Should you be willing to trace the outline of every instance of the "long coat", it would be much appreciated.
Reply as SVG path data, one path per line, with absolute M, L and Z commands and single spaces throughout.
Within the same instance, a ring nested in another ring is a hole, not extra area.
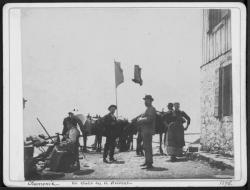
M 183 148 L 181 147 L 185 146 L 184 135 L 184 128 L 183 123 L 186 121 L 189 126 L 191 120 L 189 116 L 183 111 L 174 111 L 173 113 L 172 111 L 172 115 L 170 118 L 171 120 L 169 124 L 167 135 L 167 140 L 166 145 L 178 148 Z
M 113 137 L 117 134 L 114 133 L 116 133 L 116 129 L 115 128 L 117 124 L 117 120 L 116 117 L 111 115 L 111 113 L 108 114 L 103 117 L 103 121 L 105 129 L 104 132 L 104 136 L 109 137 Z

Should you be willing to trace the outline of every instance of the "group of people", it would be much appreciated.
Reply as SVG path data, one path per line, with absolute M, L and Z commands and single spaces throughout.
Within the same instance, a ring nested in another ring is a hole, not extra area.
M 185 112 L 180 110 L 180 105 L 177 101 L 176 103 L 169 103 L 167 107 L 168 107 L 168 111 L 166 113 L 163 117 L 165 127 L 165 138 L 164 140 L 167 153 L 170 155 L 170 161 L 175 162 L 173 161 L 177 161 L 176 157 L 182 155 L 182 150 L 183 146 L 185 146 L 184 134 L 184 130 L 187 130 L 190 124 L 191 119 L 190 118 Z M 186 123 L 186 127 L 183 126 L 184 123 Z
M 182 154 L 182 149 L 185 144 L 184 137 L 184 130 L 188 130 L 187 129 L 190 123 L 190 118 L 185 112 L 180 110 L 180 103 L 168 103 L 168 111 L 164 114 L 163 118 L 165 129 L 165 138 L 164 140 L 167 153 L 171 157 L 170 161 L 175 161 L 178 159 L 176 157 Z M 61 142 L 56 146 L 55 146 L 51 152 L 48 160 L 53 160 L 52 157 L 58 157 L 58 151 L 62 150 L 68 153 L 69 157 L 68 158 L 69 161 L 68 164 L 71 168 L 80 169 L 79 158 L 79 142 L 80 132 L 77 127 L 78 124 L 81 128 L 83 125 L 82 121 L 78 118 L 70 111 L 68 117 L 66 117 L 63 122 L 64 127 L 62 132 L 63 138 Z M 147 95 L 143 98 L 146 108 L 145 112 L 138 117 L 137 117 L 135 122 L 138 127 L 138 134 L 142 139 L 145 158 L 145 162 L 141 166 L 145 169 L 149 169 L 153 167 L 152 139 L 155 131 L 156 110 L 152 104 L 154 100 L 151 95 Z M 103 159 L 103 163 L 111 163 L 117 161 L 114 157 L 114 153 L 116 142 L 116 138 L 114 134 L 114 128 L 117 123 L 117 118 L 115 117 L 116 105 L 111 105 L 108 107 L 109 113 L 102 118 L 105 124 L 106 132 L 106 141 L 104 146 Z M 182 126 L 185 122 L 187 127 Z M 106 159 L 109 155 L 109 161 Z
M 184 137 L 184 130 L 187 130 L 190 124 L 191 119 L 185 112 L 180 110 L 180 103 L 176 102 L 177 103 L 168 103 L 168 110 L 163 116 L 163 121 L 165 128 L 165 138 L 164 140 L 167 153 L 170 155 L 170 161 L 172 162 L 177 161 L 177 157 L 182 155 L 182 149 L 185 144 Z M 154 100 L 151 95 L 147 95 L 143 98 L 146 108 L 145 112 L 138 117 L 137 117 L 135 122 L 138 127 L 138 138 L 142 138 L 145 161 L 141 166 L 145 169 L 149 169 L 153 167 L 152 139 L 155 132 L 156 116 L 156 110 L 152 104 Z M 108 109 L 111 112 L 103 117 L 106 121 L 107 131 L 106 141 L 104 149 L 103 158 L 104 163 L 108 163 L 107 159 L 108 153 L 111 162 L 115 161 L 114 156 L 115 142 L 115 138 L 112 133 L 112 128 L 115 127 L 116 119 L 114 113 L 117 108 L 115 105 L 111 105 Z M 186 127 L 182 126 L 186 122 Z
M 184 130 L 187 130 L 191 120 L 189 116 L 185 112 L 180 110 L 180 103 L 176 102 L 177 103 L 169 103 L 167 107 L 168 107 L 168 111 L 164 114 L 162 118 L 163 120 L 165 136 L 164 141 L 167 153 L 170 157 L 171 162 L 177 161 L 177 157 L 182 155 L 182 149 L 185 145 L 184 136 Z M 139 126 L 138 135 L 138 139 L 142 138 L 143 146 L 142 144 L 145 154 L 145 162 L 140 166 L 145 166 L 146 169 L 149 169 L 153 167 L 152 141 L 152 137 L 155 132 L 156 114 L 156 109 L 153 107 L 152 103 L 154 100 L 151 95 L 146 95 L 144 98 L 146 109 L 145 113 L 136 118 L 136 122 Z M 186 127 L 183 126 L 184 123 L 186 123 Z

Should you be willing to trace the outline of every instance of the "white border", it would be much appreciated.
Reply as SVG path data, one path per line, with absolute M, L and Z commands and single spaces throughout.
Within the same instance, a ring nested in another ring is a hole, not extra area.
M 4 155 L 3 173 L 5 185 L 15 187 L 15 186 L 42 187 L 99 187 L 133 187 L 137 186 L 150 187 L 163 187 L 168 186 L 173 187 L 186 186 L 243 186 L 247 180 L 246 137 L 246 101 L 245 97 L 246 89 L 246 64 L 245 56 L 246 40 L 246 9 L 244 5 L 240 3 L 32 3 L 15 3 L 11 4 L 6 4 L 3 8 L 3 46 L 4 50 L 3 55 L 4 66 L 3 64 L 4 96 L 4 145 L 3 149 Z M 231 180 L 205 179 L 181 179 L 151 180 L 85 180 L 72 182 L 71 180 L 57 181 L 42 181 L 28 182 L 23 181 L 23 157 L 22 118 L 22 88 L 20 43 L 20 29 L 15 29 L 20 27 L 20 17 L 16 15 L 21 8 L 28 8 L 26 7 L 48 8 L 52 7 L 56 8 L 93 7 L 137 7 L 145 8 L 149 7 L 162 8 L 228 8 L 232 9 L 232 52 L 233 74 L 233 112 L 235 163 L 235 179 Z M 9 31 L 9 23 L 12 23 L 14 30 Z M 10 11 L 15 17 L 9 17 Z M 120 183 L 118 184 L 112 184 L 112 181 Z M 11 72 L 11 78 L 8 77 Z M 9 45 L 9 37 L 11 40 Z M 8 138 L 11 134 L 11 139 Z M 11 103 L 9 106 L 9 100 Z

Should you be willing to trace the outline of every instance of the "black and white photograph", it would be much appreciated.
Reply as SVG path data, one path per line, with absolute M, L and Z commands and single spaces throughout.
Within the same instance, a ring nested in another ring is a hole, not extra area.
M 59 187 L 150 186 L 243 186 L 246 182 L 246 125 L 245 94 L 245 26 L 246 14 L 245 5 L 238 3 L 103 3 L 36 3 L 22 3 L 18 4 L 7 4 L 4 8 L 4 119 L 4 181 L 7 186 L 50 187 L 55 186 Z

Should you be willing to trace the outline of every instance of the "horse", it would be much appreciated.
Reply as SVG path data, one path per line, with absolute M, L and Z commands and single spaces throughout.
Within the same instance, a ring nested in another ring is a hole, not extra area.
M 157 111 L 156 113 L 155 124 L 155 133 L 153 134 L 159 134 L 159 145 L 160 143 L 159 150 L 160 154 L 163 155 L 162 143 L 163 143 L 162 137 L 165 132 L 166 134 L 166 129 L 164 124 L 164 120 L 163 118 L 165 113 Z M 137 146 L 136 151 L 137 155 L 143 155 L 142 146 L 142 139 L 141 135 L 140 128 L 136 123 L 137 119 L 142 115 L 140 115 L 133 119 L 132 118 L 132 123 L 138 127 L 136 127 L 137 131 Z
M 161 155 L 163 155 L 162 145 L 163 141 L 162 140 L 163 134 L 166 134 L 166 128 L 164 122 L 164 117 L 165 113 L 163 112 L 161 112 L 157 111 L 156 114 L 155 129 L 155 134 L 159 134 L 160 145 L 159 150 Z
M 117 134 L 116 135 L 119 140 L 118 143 L 118 147 L 120 152 L 124 152 L 129 150 L 130 149 L 130 145 L 133 140 L 133 133 L 134 135 L 133 129 L 130 122 L 127 122 L 129 121 L 125 119 L 123 120 L 118 120 L 116 128 L 119 130 Z
M 86 151 L 87 149 L 87 136 L 95 135 L 96 137 L 96 141 L 95 143 L 97 147 L 96 146 L 96 151 L 99 152 L 101 152 L 102 144 L 102 137 L 107 135 L 106 132 L 106 125 L 103 117 L 98 116 L 100 117 L 96 117 L 95 116 L 96 120 L 92 119 L 95 117 L 88 117 L 84 124 L 80 129 L 83 135 L 83 150 Z M 116 125 L 113 130 L 114 130 L 114 133 L 115 137 L 119 139 L 118 143 L 118 147 L 120 151 L 122 151 L 127 150 L 126 146 L 127 147 L 129 143 L 128 137 L 130 136 L 130 131 L 128 125 L 129 127 L 129 122 L 126 120 L 122 119 L 118 119 Z M 125 141 L 125 145 L 124 143 Z
M 83 151 L 87 151 L 87 137 L 90 136 L 95 135 L 96 140 L 96 144 L 98 146 L 93 148 L 97 148 L 97 152 L 101 151 L 102 135 L 102 131 L 103 129 L 101 124 L 102 120 L 103 119 L 99 116 L 94 117 L 88 116 L 86 120 L 82 126 L 80 126 L 80 130 L 82 134 L 83 140 Z

